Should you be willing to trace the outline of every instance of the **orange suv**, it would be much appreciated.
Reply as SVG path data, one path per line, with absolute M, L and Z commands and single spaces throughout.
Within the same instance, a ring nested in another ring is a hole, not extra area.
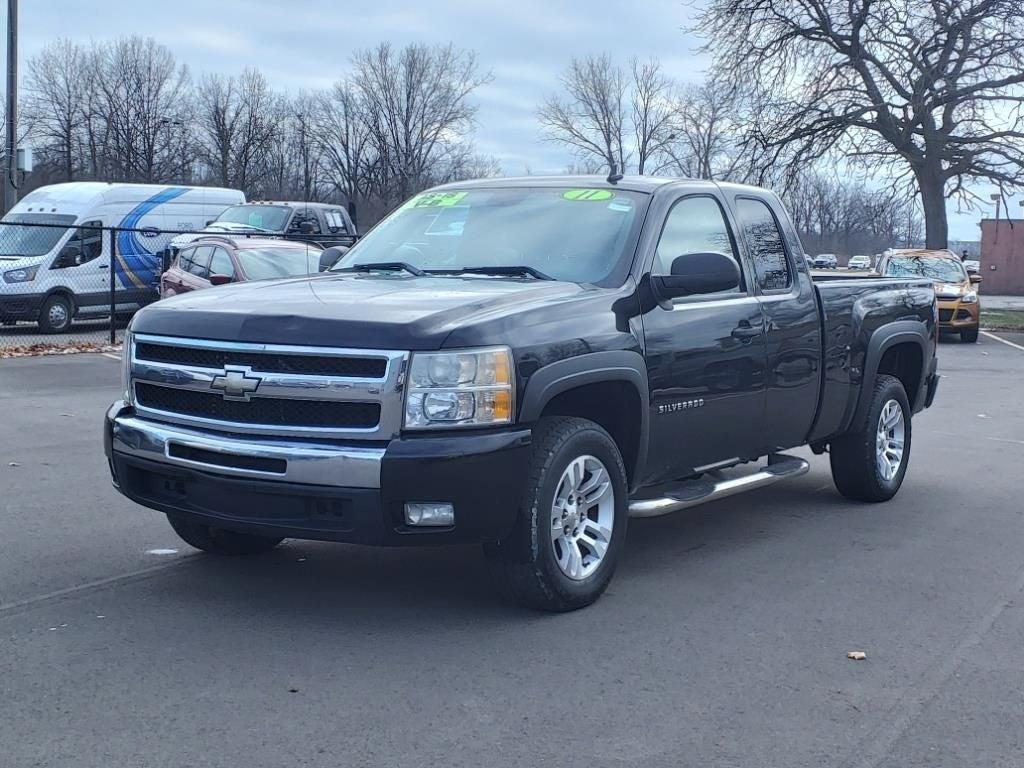
M 980 302 L 976 287 L 981 281 L 981 275 L 968 273 L 959 257 L 947 250 L 904 249 L 887 251 L 880 260 L 878 271 L 882 276 L 897 277 L 923 277 L 934 281 L 939 315 L 939 330 L 959 333 L 962 342 L 974 343 L 978 340 L 980 325 Z

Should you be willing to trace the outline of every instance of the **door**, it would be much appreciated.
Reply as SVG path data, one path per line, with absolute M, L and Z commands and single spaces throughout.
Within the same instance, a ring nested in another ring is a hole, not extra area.
M 755 285 L 764 318 L 767 350 L 766 385 L 766 414 L 763 451 L 775 452 L 803 444 L 810 430 L 818 405 L 821 352 L 821 325 L 813 284 L 807 269 L 797 270 L 798 259 L 804 261 L 795 230 L 777 201 L 739 195 L 734 202 L 753 267 Z
M 73 293 L 77 313 L 82 314 L 109 312 L 110 296 L 110 263 L 108 238 L 104 237 L 101 219 L 86 221 L 77 227 L 53 261 L 51 268 L 53 277 Z
M 207 288 L 210 284 L 208 280 L 210 263 L 213 250 L 213 246 L 199 246 L 190 250 L 185 248 L 179 255 L 177 272 L 181 287 L 177 292 L 185 292 Z
M 728 254 L 740 264 L 741 284 L 735 289 L 715 294 L 674 299 L 670 309 L 656 307 L 643 315 L 651 408 L 647 482 L 659 482 L 690 475 L 739 458 L 755 458 L 765 408 L 765 340 L 760 306 L 751 286 L 729 217 L 719 200 L 711 195 L 690 195 L 676 201 L 666 216 L 651 267 L 652 275 L 670 274 L 672 260 L 681 255 L 714 251 Z

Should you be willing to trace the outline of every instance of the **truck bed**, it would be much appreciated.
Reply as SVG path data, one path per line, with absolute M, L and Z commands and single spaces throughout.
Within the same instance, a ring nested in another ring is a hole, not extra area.
M 872 334 L 881 326 L 895 322 L 905 322 L 919 328 L 922 324 L 932 336 L 937 333 L 934 286 L 930 280 L 922 279 L 888 278 L 877 276 L 852 277 L 814 276 L 814 286 L 818 295 L 822 326 L 822 357 L 823 373 L 819 412 L 810 436 L 811 441 L 821 440 L 845 430 L 853 416 L 861 389 L 865 359 Z

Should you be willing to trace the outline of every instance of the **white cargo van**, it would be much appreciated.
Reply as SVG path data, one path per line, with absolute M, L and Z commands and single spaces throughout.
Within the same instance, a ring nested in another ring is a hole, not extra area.
M 9 323 L 19 320 L 37 321 L 44 332 L 66 331 L 73 318 L 102 316 L 110 313 L 111 266 L 114 270 L 115 312 L 127 314 L 156 299 L 160 268 L 158 254 L 168 245 L 174 231 L 200 230 L 229 206 L 246 201 L 241 191 L 221 188 L 87 182 L 73 182 L 43 187 L 28 194 L 0 221 L 0 322 Z M 116 258 L 112 260 L 109 230 L 112 226 L 126 230 L 117 232 Z

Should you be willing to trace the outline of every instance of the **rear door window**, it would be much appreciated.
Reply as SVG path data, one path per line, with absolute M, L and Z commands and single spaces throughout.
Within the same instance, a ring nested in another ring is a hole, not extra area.
M 191 274 L 206 279 L 209 274 L 209 267 L 213 249 L 211 246 L 200 246 L 195 249 L 186 269 Z
M 737 199 L 737 209 L 755 272 L 755 278 L 762 292 L 785 291 L 792 285 L 792 271 L 787 257 L 785 241 L 776 218 L 767 204 L 762 200 L 746 197 Z

